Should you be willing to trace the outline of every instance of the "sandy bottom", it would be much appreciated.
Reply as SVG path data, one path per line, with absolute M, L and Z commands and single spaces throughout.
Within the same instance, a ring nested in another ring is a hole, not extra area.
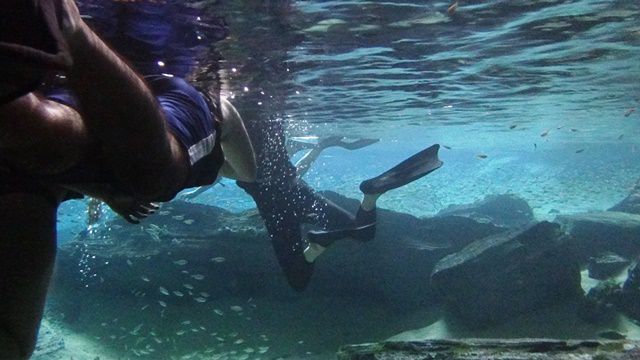
M 224 315 L 194 312 L 193 307 L 165 309 L 161 315 L 141 324 L 138 312 L 122 313 L 127 309 L 115 307 L 82 319 L 72 326 L 59 321 L 45 321 L 42 327 L 48 329 L 44 337 L 61 336 L 64 340 L 64 347 L 52 352 L 35 356 L 35 360 L 56 359 L 90 360 L 133 359 L 256 359 L 335 359 L 338 348 L 343 345 L 388 340 L 401 341 L 451 338 L 530 338 L 597 339 L 604 330 L 613 330 L 633 340 L 640 340 L 640 325 L 621 314 L 605 325 L 593 325 L 582 320 L 576 315 L 575 304 L 567 304 L 526 314 L 500 325 L 480 330 L 472 330 L 449 319 L 437 306 L 406 314 L 392 313 L 386 305 L 371 301 L 356 301 L 351 298 L 321 298 L 298 298 L 293 301 L 273 298 L 252 299 L 250 303 L 240 298 L 218 299 L 215 306 L 224 310 Z M 585 270 L 583 274 L 583 288 L 587 291 L 598 282 L 588 278 Z M 244 311 L 236 312 L 229 309 L 240 304 Z M 625 271 L 618 276 L 618 281 L 624 281 Z

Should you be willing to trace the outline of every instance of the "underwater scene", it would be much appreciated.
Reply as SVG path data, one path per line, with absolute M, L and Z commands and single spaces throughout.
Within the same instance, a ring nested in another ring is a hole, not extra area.
M 224 179 L 212 186 L 185 190 L 133 225 L 90 197 L 65 201 L 58 210 L 56 265 L 33 359 L 111 360 L 116 359 L 445 359 L 505 358 L 570 359 L 576 352 L 589 359 L 640 358 L 640 269 L 640 61 L 640 2 L 633 0 L 468 0 L 450 1 L 184 0 L 192 27 L 192 52 L 177 50 L 172 59 L 152 59 L 162 67 L 181 61 L 194 63 L 187 80 L 201 88 L 214 87 L 234 105 L 244 120 L 257 156 L 257 184 Z M 539 357 L 486 354 L 522 349 Z M 85 14 L 88 25 L 118 14 Z M 77 1 L 83 14 L 100 0 Z M 471 348 L 485 356 L 460 355 Z M 494 345 L 502 338 L 511 348 Z M 485 339 L 476 348 L 470 339 Z

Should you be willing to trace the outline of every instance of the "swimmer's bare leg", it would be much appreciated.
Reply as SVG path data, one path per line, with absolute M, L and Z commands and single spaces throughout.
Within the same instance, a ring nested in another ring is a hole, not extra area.
M 55 232 L 57 203 L 53 199 L 38 193 L 14 193 L 0 195 L 0 256 L 0 317 L 0 347 L 3 359 L 28 359 L 35 347 L 37 334 L 44 309 L 46 294 L 54 263 L 56 247 L 56 237 Z
M 134 194 L 151 199 L 177 190 L 186 179 L 189 164 L 186 152 L 168 130 L 164 116 L 154 96 L 143 80 L 87 26 L 81 18 L 73 0 L 63 0 L 66 13 L 63 22 L 63 30 L 73 64 L 68 74 L 70 85 L 79 99 L 82 117 L 91 134 L 99 140 L 106 156 L 105 160 L 122 187 Z
M 37 173 L 45 172 L 38 167 L 47 162 L 42 159 L 47 156 L 48 149 L 44 151 L 31 139 L 47 139 L 42 144 L 70 143 L 76 145 L 72 133 L 52 131 L 51 127 L 66 129 L 68 120 L 75 126 L 78 120 L 94 142 L 98 142 L 105 156 L 104 160 L 118 181 L 120 187 L 143 198 L 152 198 L 172 192 L 183 183 L 188 171 L 188 161 L 185 152 L 175 138 L 168 132 L 164 117 L 155 98 L 143 80 L 93 33 L 83 21 L 73 0 L 61 0 L 63 5 L 63 34 L 69 49 L 72 64 L 67 74 L 70 86 L 79 99 L 81 111 L 79 115 L 58 111 L 66 107 L 43 99 L 32 93 L 6 104 L 0 104 L 0 149 L 4 158 Z M 62 145 L 61 158 L 85 155 L 85 149 L 65 149 Z M 58 172 L 69 166 L 66 162 L 58 164 L 55 159 L 50 173 Z M 16 123 L 24 127 L 24 131 L 19 131 L 11 126 Z M 71 164 L 78 159 L 70 159 Z M 51 133 L 60 135 L 55 138 Z

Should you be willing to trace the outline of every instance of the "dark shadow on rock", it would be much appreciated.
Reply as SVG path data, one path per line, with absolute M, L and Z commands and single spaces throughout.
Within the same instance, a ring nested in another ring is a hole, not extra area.
M 445 304 L 452 314 L 462 320 L 470 327 L 483 327 L 504 321 L 515 315 L 521 314 L 555 304 L 567 299 L 574 299 L 583 295 L 580 283 L 580 267 L 567 248 L 567 238 L 562 232 L 558 224 L 542 221 L 523 230 L 513 230 L 481 239 L 470 244 L 460 251 L 443 258 L 436 266 L 432 275 L 432 283 L 441 295 Z

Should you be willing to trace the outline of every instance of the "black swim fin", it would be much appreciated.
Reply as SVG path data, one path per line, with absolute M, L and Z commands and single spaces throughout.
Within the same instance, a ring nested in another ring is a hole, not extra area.
M 400 163 L 389 170 L 376 177 L 363 181 L 360 185 L 360 190 L 365 194 L 381 194 L 392 189 L 400 187 L 418 179 L 432 172 L 442 166 L 442 162 L 438 157 L 439 144 L 435 144 L 426 149 L 421 151 Z
M 367 241 L 372 239 L 375 234 L 375 223 L 371 223 L 366 225 L 357 227 L 334 230 L 312 230 L 307 233 L 309 241 L 320 245 L 324 247 L 328 247 L 335 241 L 347 238 L 352 238 L 361 241 Z

